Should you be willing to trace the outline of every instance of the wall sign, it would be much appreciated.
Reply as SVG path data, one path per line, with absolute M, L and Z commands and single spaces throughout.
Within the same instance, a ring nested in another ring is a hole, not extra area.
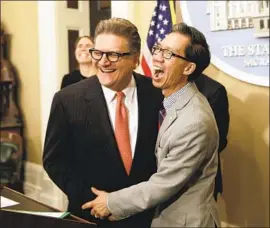
M 269 86 L 269 1 L 180 1 L 180 5 L 184 22 L 197 28 L 206 36 L 212 55 L 211 62 L 216 66 L 226 73 L 240 80 L 254 84 L 264 86 Z

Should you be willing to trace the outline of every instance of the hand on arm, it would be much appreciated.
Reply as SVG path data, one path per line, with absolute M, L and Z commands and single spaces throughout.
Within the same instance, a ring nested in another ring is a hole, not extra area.
M 157 173 L 153 174 L 149 180 L 118 191 L 110 193 L 108 196 L 108 206 L 112 214 L 117 220 L 126 218 L 142 211 L 156 206 L 159 204 L 164 202 L 169 199 L 182 189 L 191 178 L 200 168 L 203 161 L 208 154 L 208 142 L 215 140 L 210 138 L 209 139 L 208 128 L 203 124 L 194 123 L 196 124 L 190 124 L 182 129 L 181 131 L 175 133 L 170 139 L 170 144 L 166 150 L 167 155 L 160 163 Z M 161 151 L 157 151 L 157 153 L 164 152 L 162 148 Z
M 88 202 L 82 205 L 82 209 L 91 209 L 91 215 L 95 216 L 97 218 L 103 219 L 111 214 L 107 206 L 107 201 L 108 193 L 104 191 L 99 190 L 93 187 L 91 189 L 93 193 L 97 196 L 94 200 Z

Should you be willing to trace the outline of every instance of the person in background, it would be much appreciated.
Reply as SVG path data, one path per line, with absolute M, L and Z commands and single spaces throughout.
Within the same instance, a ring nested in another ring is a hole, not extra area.
M 95 75 L 96 71 L 95 67 L 92 64 L 92 60 L 91 56 L 89 52 L 89 49 L 93 47 L 93 41 L 91 37 L 89 36 L 80 36 L 82 37 L 78 37 L 75 43 L 75 57 L 78 63 L 78 69 L 77 69 L 72 72 L 68 74 L 64 75 L 63 80 L 62 78 L 61 89 L 62 89 L 72 84 L 76 83 L 93 75 Z
M 56 93 L 53 99 L 46 134 L 43 157 L 43 165 L 49 176 L 60 189 L 67 195 L 69 202 L 68 211 L 78 216 L 96 223 L 101 227 L 112 228 L 144 228 L 149 227 L 153 218 L 154 210 L 148 210 L 120 221 L 102 220 L 91 215 L 89 210 L 82 210 L 81 205 L 94 199 L 95 195 L 91 191 L 91 185 L 112 192 L 148 180 L 152 174 L 156 172 L 155 144 L 158 132 L 158 115 L 163 97 L 161 91 L 153 86 L 151 79 L 134 72 L 139 61 L 141 46 L 141 40 L 136 26 L 127 20 L 119 18 L 112 18 L 100 21 L 95 30 L 95 45 L 90 51 L 94 64 L 97 69 L 96 75 L 69 86 Z
M 210 51 L 204 35 L 194 27 L 189 26 L 184 23 L 173 25 L 172 32 L 154 46 L 152 51 L 153 57 L 153 85 L 161 89 L 165 98 L 163 102 L 166 111 L 162 111 L 164 118 L 160 128 L 156 144 L 157 172 L 152 175 L 149 180 L 124 189 L 108 193 L 92 188 L 93 192 L 98 196 L 95 200 L 85 203 L 81 208 L 86 209 L 92 208 L 91 214 L 103 218 L 110 216 L 109 220 L 120 220 L 157 206 L 156 211 L 156 217 L 152 223 L 152 227 L 211 227 L 220 226 L 220 222 L 216 202 L 213 196 L 215 180 L 218 164 L 218 146 L 219 138 L 217 126 L 213 112 L 206 98 L 198 91 L 194 81 L 210 63 Z
M 222 181 L 222 176 L 220 160 L 220 153 L 226 148 L 227 144 L 227 138 L 229 127 L 230 118 L 229 111 L 229 104 L 226 90 L 224 86 L 220 83 L 211 78 L 204 74 L 201 74 L 195 81 L 196 86 L 197 86 L 199 91 L 206 97 L 213 111 L 217 124 L 219 132 L 218 167 L 217 176 L 216 174 L 215 182 L 214 197 L 216 201 L 219 193 L 221 194 L 223 190 Z

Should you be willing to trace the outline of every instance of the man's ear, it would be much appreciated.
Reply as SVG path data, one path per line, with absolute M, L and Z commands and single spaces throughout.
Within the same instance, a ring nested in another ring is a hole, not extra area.
M 140 58 L 138 58 L 138 61 L 136 66 L 139 67 L 140 63 Z
M 183 74 L 186 75 L 190 75 L 194 72 L 196 68 L 196 64 L 194 63 L 189 63 L 185 68 Z

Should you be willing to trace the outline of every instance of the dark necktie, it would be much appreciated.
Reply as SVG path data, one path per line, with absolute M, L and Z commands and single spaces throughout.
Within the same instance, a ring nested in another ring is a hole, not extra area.
M 161 125 L 162 125 L 163 121 L 166 116 L 166 109 L 163 109 L 159 111 L 159 129 Z

